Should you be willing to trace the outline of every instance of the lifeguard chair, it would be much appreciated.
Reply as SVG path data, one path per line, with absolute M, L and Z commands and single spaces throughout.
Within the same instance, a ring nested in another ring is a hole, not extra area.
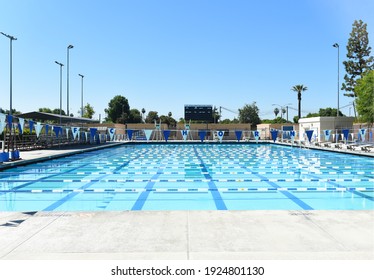
M 184 126 L 184 130 L 181 131 L 183 139 L 184 140 L 193 140 L 193 139 L 190 129 L 190 125 L 191 119 L 187 125 L 185 122 Z
M 154 121 L 155 125 L 155 129 L 154 131 L 152 140 L 161 141 L 163 138 L 163 136 L 161 132 L 161 119 L 158 124 L 155 119 Z

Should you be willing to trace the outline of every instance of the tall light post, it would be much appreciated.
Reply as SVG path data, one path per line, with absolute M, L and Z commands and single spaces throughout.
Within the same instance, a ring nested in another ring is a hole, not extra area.
M 11 116 L 12 112 L 12 42 L 18 39 L 13 36 L 9 35 L 2 32 L 0 32 L 3 35 L 10 39 L 10 109 L 9 113 Z
M 339 101 L 339 82 L 340 84 L 339 79 L 339 45 L 340 44 L 336 43 L 332 46 L 336 48 L 337 48 L 338 52 L 338 60 L 337 58 L 338 64 L 338 68 L 337 66 L 338 72 L 338 78 L 337 82 L 338 80 L 337 87 L 337 117 L 339 117 L 339 108 L 340 110 Z
M 84 75 L 80 74 L 78 74 L 81 78 L 81 117 L 83 117 L 83 81 Z
M 61 63 L 57 61 L 54 62 L 60 66 L 60 124 L 61 126 L 61 122 L 62 108 L 62 67 L 65 66 Z
M 67 114 L 69 117 L 69 50 L 73 48 L 75 46 L 71 45 L 68 45 L 67 50 Z

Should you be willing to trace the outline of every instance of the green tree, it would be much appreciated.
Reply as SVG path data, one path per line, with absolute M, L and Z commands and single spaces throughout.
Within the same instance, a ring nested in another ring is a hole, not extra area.
M 38 110 L 39 112 L 52 113 L 52 110 L 50 108 L 42 107 L 44 108 L 39 108 Z
M 53 114 L 58 114 L 59 116 L 60 112 L 60 110 L 61 109 L 57 108 L 53 110 L 52 111 Z M 61 115 L 66 115 L 65 111 L 62 109 L 61 110 Z
M 314 117 L 333 117 L 337 116 L 337 109 L 335 108 L 328 107 L 326 108 L 320 108 L 318 113 L 308 113 L 307 118 Z M 339 116 L 344 116 L 344 115 L 339 109 Z
M 108 104 L 108 108 L 104 109 L 107 114 L 107 121 L 110 121 L 116 123 L 126 123 L 128 120 L 130 113 L 130 107 L 127 98 L 123 96 L 119 95 L 118 95 L 113 98 L 113 100 L 112 98 Z
M 156 111 L 149 111 L 147 116 L 145 120 L 146 123 L 154 123 L 154 121 L 158 122 L 159 120 L 158 112 Z
M 84 106 L 83 111 L 83 117 L 86 118 L 92 119 L 92 118 L 95 113 L 95 112 L 92 106 L 88 103 Z
M 223 124 L 230 124 L 231 122 L 231 120 L 229 119 L 223 119 L 225 120 L 221 120 L 220 123 Z
M 306 116 L 306 118 L 319 117 L 320 117 L 320 114 L 318 113 L 308 113 Z
M 357 81 L 357 84 L 355 88 L 355 92 L 357 95 L 357 101 L 356 99 L 357 106 L 357 110 L 360 120 L 368 123 L 372 126 L 374 119 L 374 69 L 368 73 L 361 79 Z
M 285 119 L 281 117 L 278 117 L 274 119 L 265 119 L 261 120 L 261 123 L 266 124 L 276 124 L 283 123 L 287 123 L 289 122 Z
M 357 80 L 362 78 L 365 72 L 373 69 L 373 58 L 370 54 L 371 48 L 369 45 L 368 33 L 366 29 L 367 24 L 360 20 L 359 21 L 355 20 L 353 24 L 352 31 L 348 40 L 347 49 L 347 56 L 348 60 L 343 62 L 347 74 L 344 77 L 345 82 L 342 85 L 341 89 L 346 91 L 346 96 L 353 97 L 357 97 L 355 90 Z
M 319 116 L 324 117 L 334 116 L 333 117 L 337 116 L 337 110 L 336 108 L 332 108 L 328 107 L 329 108 L 320 108 L 319 111 Z M 343 116 L 342 112 L 339 109 L 339 116 Z
M 130 112 L 129 117 L 127 121 L 129 123 L 142 123 L 142 119 L 141 112 L 137 109 L 131 109 Z
M 22 113 L 14 108 L 12 108 L 12 112 L 11 115 L 17 115 Z M 0 113 L 7 114 L 9 114 L 9 109 L 5 110 L 4 111 L 1 107 L 0 109 Z
M 166 123 L 168 126 L 169 127 L 176 127 L 176 123 L 177 123 L 175 119 L 171 117 L 171 113 L 169 112 L 168 116 L 162 115 L 161 114 L 160 119 L 162 123 Z
M 256 104 L 256 102 L 253 102 L 251 105 L 247 104 L 241 109 L 239 109 L 239 119 L 240 123 L 251 123 L 251 125 L 256 125 L 260 123 L 261 122 L 259 116 L 259 109 Z
M 263 124 L 269 124 L 273 123 L 274 120 L 266 119 L 262 119 L 261 122 Z
M 272 123 L 278 124 L 279 123 L 287 123 L 287 120 L 281 117 L 278 117 L 274 119 Z
M 297 92 L 298 96 L 298 119 L 302 118 L 301 117 L 301 102 L 302 92 L 307 90 L 307 87 L 303 85 L 297 85 L 293 86 L 291 90 L 295 92 Z

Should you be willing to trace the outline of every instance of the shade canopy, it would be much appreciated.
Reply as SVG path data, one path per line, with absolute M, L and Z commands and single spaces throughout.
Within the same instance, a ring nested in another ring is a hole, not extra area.
M 45 121 L 54 121 L 58 123 L 60 122 L 60 116 L 59 114 L 55 114 L 42 112 L 38 112 L 34 111 L 35 112 L 31 112 L 15 115 L 15 117 L 19 117 L 29 119 Z M 100 121 L 87 118 L 76 117 L 72 117 L 64 115 L 61 115 L 61 123 L 67 124 L 68 123 L 97 123 Z

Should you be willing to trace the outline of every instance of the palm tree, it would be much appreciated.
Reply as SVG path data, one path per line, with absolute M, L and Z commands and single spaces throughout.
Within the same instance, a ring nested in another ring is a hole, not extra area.
M 278 113 L 279 113 L 279 109 L 276 107 L 274 110 L 275 117 L 277 117 Z
M 142 120 L 144 120 L 144 115 L 146 111 L 145 108 L 142 108 L 141 113 L 142 111 Z
M 302 92 L 307 90 L 307 87 L 303 85 L 296 85 L 294 86 L 293 86 L 291 90 L 297 92 L 298 94 L 298 117 L 300 120 L 301 116 L 301 94 Z
M 283 106 L 281 109 L 281 116 L 283 119 L 283 116 L 286 112 L 286 110 Z

